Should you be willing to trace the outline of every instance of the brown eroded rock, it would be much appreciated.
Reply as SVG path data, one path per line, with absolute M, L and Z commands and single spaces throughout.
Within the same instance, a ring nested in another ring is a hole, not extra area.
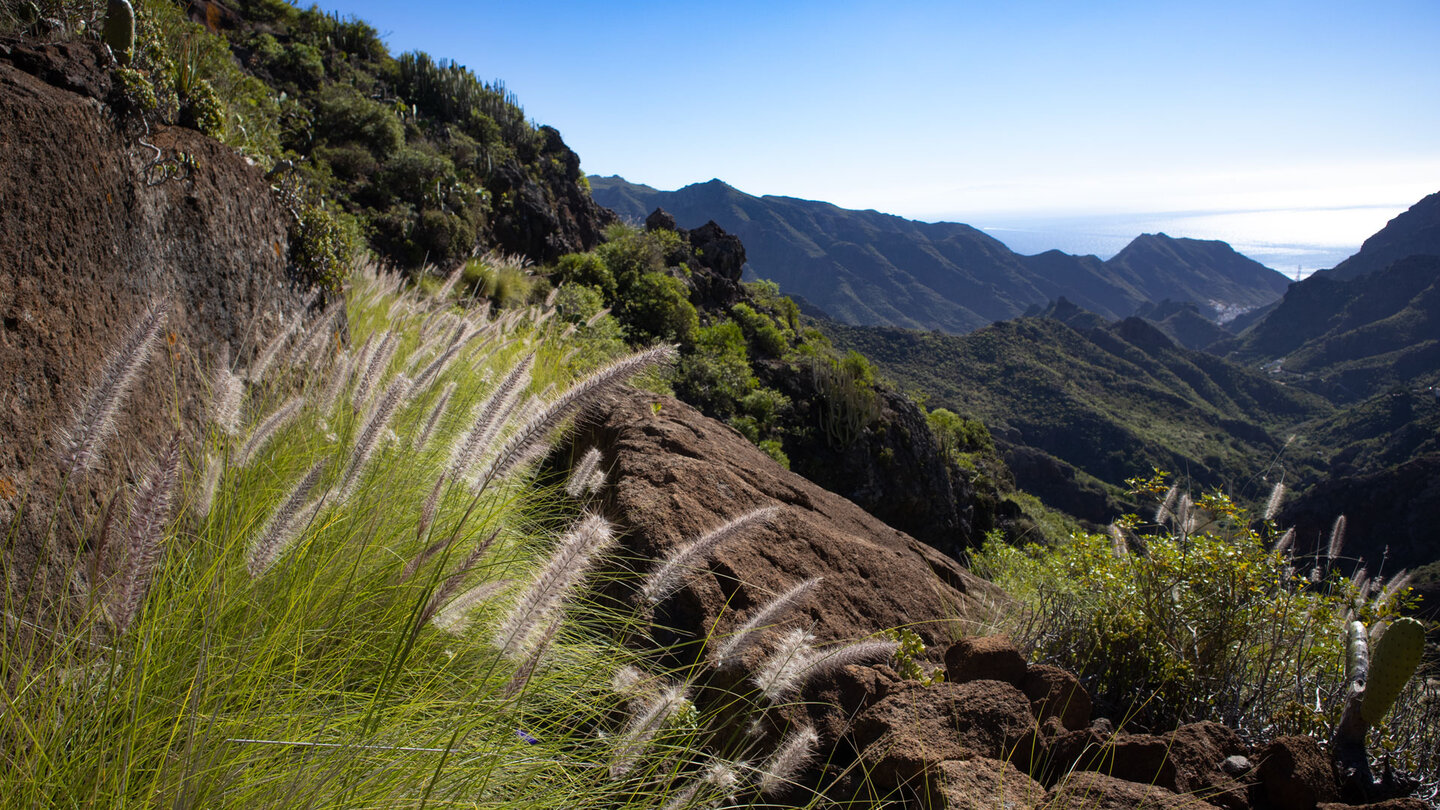
M 986 680 L 963 683 L 943 682 L 927 686 L 908 681 L 893 688 L 891 694 L 862 714 L 856 721 L 852 737 L 864 768 L 881 787 L 893 788 L 916 780 L 943 762 L 978 757 L 1017 762 L 1028 771 L 1037 741 L 1028 701 L 1018 689 L 1006 683 Z
M 1056 717 L 1067 730 L 1081 730 L 1089 726 L 1093 705 L 1090 697 L 1074 674 L 1055 666 L 1038 664 L 1029 666 L 1022 683 L 1022 689 L 1030 700 L 1034 716 L 1042 723 L 1049 718 Z
M 1132 810 L 1137 807 L 1153 810 L 1211 810 L 1214 806 L 1194 796 L 1182 795 L 1157 786 L 1128 781 L 1092 771 L 1079 771 L 1072 774 L 1061 784 L 1052 789 L 1041 807 L 1047 810 L 1074 810 L 1079 807 L 1088 810 Z
M 785 470 L 733 430 L 677 400 L 634 392 L 614 401 L 606 415 L 576 439 L 575 448 L 600 447 L 613 484 L 605 489 L 603 510 L 623 530 L 624 544 L 643 572 L 678 545 L 751 510 L 766 506 L 782 506 L 778 516 L 766 526 L 753 528 L 722 543 L 682 589 L 656 607 L 655 625 L 671 629 L 665 644 L 726 636 L 776 596 L 807 578 L 822 577 L 820 584 L 781 618 L 776 629 L 809 628 L 821 643 L 859 640 L 887 627 L 910 626 L 930 644 L 946 643 L 969 618 L 982 616 L 999 590 L 969 573 L 956 561 L 873 518 L 852 503 Z
M 1009 639 L 1003 636 L 965 637 L 949 647 L 945 654 L 947 680 L 958 683 L 984 679 L 1003 681 L 1019 688 L 1025 683 L 1027 668 L 1025 661 Z
M 934 769 L 933 789 L 938 796 L 931 800 L 931 807 L 953 810 L 991 810 L 996 807 L 1011 810 L 1033 810 L 1046 798 L 1045 788 L 1010 763 L 986 758 L 972 758 L 942 762 Z
M 1051 781 L 1070 771 L 1095 771 L 1131 782 L 1155 785 L 1177 793 L 1191 794 L 1232 810 L 1241 810 L 1249 806 L 1246 781 L 1226 774 L 1221 767 L 1228 757 L 1242 753 L 1245 748 L 1234 731 L 1217 723 L 1203 722 L 1184 726 L 1166 735 L 1128 734 L 1106 735 L 1093 728 L 1062 734 L 1049 745 L 1050 758 L 1045 774 Z
M 1319 803 L 1334 802 L 1340 798 L 1332 767 L 1316 741 L 1312 737 L 1297 735 L 1278 738 L 1265 747 L 1259 758 L 1259 775 L 1264 795 L 1276 810 L 1313 810 Z
M 111 351 L 124 337 L 155 295 L 170 301 L 165 338 L 151 356 L 118 417 L 115 435 L 105 448 L 99 468 L 70 483 L 57 539 L 60 549 L 71 549 L 106 499 L 148 462 L 178 424 L 201 428 L 210 372 L 223 345 L 242 363 L 300 307 L 301 295 L 289 287 L 286 269 L 288 215 L 273 199 L 262 171 L 217 142 L 189 129 L 155 126 L 147 140 L 166 155 L 192 154 L 195 164 L 184 176 L 148 185 L 145 170 L 153 152 L 119 132 L 100 100 L 109 84 L 98 43 L 24 44 L 0 42 L 0 251 L 0 532 L 15 540 L 5 562 L 17 582 L 38 582 L 49 593 L 61 583 L 30 579 L 36 555 L 57 500 L 62 435 Z M 63 567 L 66 554 L 50 555 L 50 564 Z M 22 501 L 30 505 L 12 528 Z

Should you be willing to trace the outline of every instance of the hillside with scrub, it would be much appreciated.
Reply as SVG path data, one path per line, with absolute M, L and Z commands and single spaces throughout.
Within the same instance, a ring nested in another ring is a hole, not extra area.
M 747 246 L 713 221 L 688 229 L 662 210 L 628 224 L 594 202 L 577 158 L 554 129 L 532 122 L 502 85 L 420 52 L 392 56 L 370 25 L 281 2 L 6 3 L 0 18 L 0 250 L 0 510 L 6 594 L 0 656 L 0 791 L 13 806 L 644 808 L 817 807 L 1207 807 L 1427 806 L 1440 782 L 1440 688 L 1407 576 L 1358 570 L 1336 541 L 1314 549 L 1286 530 L 1284 489 L 1242 502 L 1224 494 L 1251 455 L 1269 450 L 1267 407 L 1340 425 L 1326 401 L 1199 358 L 1143 322 L 1087 330 L 1030 318 L 988 330 L 1040 330 L 1069 351 L 1086 344 L 1098 378 L 1175 408 L 1169 423 L 1135 412 L 1101 500 L 1126 511 L 1097 534 L 1020 484 L 1009 424 L 961 399 L 928 410 L 884 378 L 886 357 L 823 329 L 775 284 L 742 282 Z M 1214 474 L 1204 482 L 1150 470 L 1195 458 Z M 1117 405 L 1084 397 L 1046 406 L 1036 392 L 1036 409 L 1112 411 Z M 1212 466 L 1203 444 L 1224 429 L 1240 436 Z M 1390 453 L 1379 435 L 1354 458 Z

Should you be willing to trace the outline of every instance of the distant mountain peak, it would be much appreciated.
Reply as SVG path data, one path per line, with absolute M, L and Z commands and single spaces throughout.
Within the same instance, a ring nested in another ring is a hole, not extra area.
M 1207 312 L 1254 308 L 1279 298 L 1289 281 L 1284 276 L 1244 257 L 1225 244 L 1173 238 L 1163 233 L 1141 235 L 1110 261 L 1052 251 L 1033 256 L 1019 256 L 993 236 L 963 223 L 926 223 L 872 210 L 848 210 L 829 203 L 784 196 L 752 196 L 716 178 L 671 192 L 660 192 L 615 178 L 592 178 L 593 199 L 631 221 L 642 221 L 657 207 L 664 207 L 681 227 L 693 227 L 712 219 L 745 242 L 751 274 L 777 282 L 785 293 L 803 297 L 841 322 L 963 332 L 1017 316 L 1061 298 L 1106 319 L 1125 318 L 1141 306 L 1167 299 L 1196 302 Z

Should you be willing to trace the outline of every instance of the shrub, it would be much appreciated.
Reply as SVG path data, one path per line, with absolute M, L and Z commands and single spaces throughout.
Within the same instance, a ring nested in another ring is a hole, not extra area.
M 1076 671 L 1099 704 L 1145 728 L 1164 729 L 1186 722 L 1212 719 L 1260 735 L 1322 732 L 1343 690 L 1341 619 L 1353 609 L 1372 617 L 1394 614 L 1404 600 L 1365 601 L 1348 580 L 1335 574 L 1312 581 L 1308 566 L 1269 546 L 1264 536 L 1250 525 L 1247 514 L 1222 495 L 1211 494 L 1190 505 L 1187 495 L 1144 535 L 1134 532 L 1139 520 L 1133 517 L 1111 528 L 1111 535 L 1077 533 L 1051 549 L 1032 544 L 1017 549 L 992 536 L 972 558 L 973 568 L 1017 597 L 1025 609 L 1010 629 L 1035 657 Z M 1325 705 L 1316 711 L 1317 694 Z
M 604 261 L 594 253 L 573 253 L 561 257 L 557 265 L 555 276 L 561 284 L 583 285 L 597 290 L 605 301 L 614 301 L 617 291 L 617 284 L 614 275 Z

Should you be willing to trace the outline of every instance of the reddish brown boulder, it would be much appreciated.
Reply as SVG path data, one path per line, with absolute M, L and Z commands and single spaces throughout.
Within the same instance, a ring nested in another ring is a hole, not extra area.
M 1121 734 L 1103 734 L 1092 728 L 1059 735 L 1049 746 L 1050 759 L 1042 776 L 1051 781 L 1071 771 L 1094 771 L 1132 782 L 1155 785 L 1174 792 L 1195 795 L 1211 803 L 1236 810 L 1248 807 L 1246 780 L 1225 774 L 1221 766 L 1228 757 L 1243 752 L 1244 746 L 1232 730 L 1220 724 L 1206 722 L 1184 726 L 1167 735 Z
M 1276 810 L 1313 810 L 1320 803 L 1337 801 L 1340 797 L 1331 765 L 1313 738 L 1299 735 L 1278 738 L 1267 746 L 1260 756 L 1259 775 L 1265 796 Z
M 1027 771 L 1038 743 L 1028 701 L 1016 687 L 997 681 L 974 681 L 962 684 L 946 682 L 925 686 L 910 681 L 896 686 L 890 695 L 862 714 L 856 721 L 852 737 L 863 767 L 880 786 L 890 788 L 915 780 L 942 762 L 977 757 L 1016 762 Z
M 655 624 L 671 628 L 665 644 L 723 636 L 735 629 L 773 598 L 806 578 L 821 577 L 820 585 L 786 613 L 777 629 L 809 628 L 821 643 L 861 639 L 887 627 L 910 626 L 930 644 L 947 643 L 968 618 L 982 616 L 999 593 L 994 586 L 969 574 L 954 560 L 875 519 L 854 504 L 783 469 L 734 430 L 673 399 L 636 392 L 616 400 L 601 420 L 575 439 L 576 448 L 600 447 L 613 484 L 605 489 L 603 510 L 624 532 L 624 543 L 641 572 L 680 544 L 749 511 L 765 506 L 782 506 L 777 519 L 723 542 L 685 588 L 656 607 Z
M 1128 781 L 1095 772 L 1081 771 L 1070 775 L 1065 781 L 1050 791 L 1041 807 L 1047 810 L 1074 810 L 1079 807 L 1088 810 L 1132 810 L 1137 807 L 1152 810 L 1211 810 L 1214 806 L 1194 796 L 1181 795 L 1157 786 Z
M 958 683 L 981 679 L 1003 681 L 1019 688 L 1024 684 L 1027 671 L 1026 663 L 1011 641 L 1003 636 L 965 637 L 949 647 L 945 653 L 946 673 L 947 680 Z
M 1045 788 L 1015 767 L 1012 763 L 978 757 L 969 759 L 943 762 L 933 770 L 930 782 L 933 786 L 929 806 L 949 810 L 992 810 L 997 807 L 1012 810 L 1033 810 L 1046 798 Z
M 1092 700 L 1075 675 L 1061 668 L 1049 665 L 1031 665 L 1027 670 L 1022 683 L 1022 689 L 1031 701 L 1033 715 L 1042 723 L 1049 718 L 1056 717 L 1067 730 L 1085 729 L 1090 724 L 1093 707 Z

